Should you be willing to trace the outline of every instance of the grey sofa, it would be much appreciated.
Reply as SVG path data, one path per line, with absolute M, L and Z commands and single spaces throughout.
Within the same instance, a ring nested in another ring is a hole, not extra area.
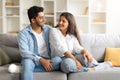
M 34 73 L 34 80 L 120 80 L 120 67 L 112 67 L 111 69 L 103 71 L 96 71 L 82 72 L 66 74 L 60 71 L 50 72 L 45 72 L 41 73 L 41 72 Z M 120 35 L 118 34 L 81 34 L 81 38 L 82 46 L 91 52 L 93 56 L 97 61 L 102 62 L 104 61 L 105 48 L 108 47 L 120 47 Z M 0 34 L 0 45 L 4 45 L 4 47 L 3 47 L 6 53 L 8 53 L 11 59 L 12 59 L 12 63 L 14 63 L 18 65 L 19 64 L 20 64 L 21 57 L 20 57 L 18 49 L 17 36 L 18 35 L 10 34 Z M 20 79 L 21 73 L 17 73 L 11 74 L 13 73 L 9 73 L 7 69 L 8 69 L 9 64 L 4 65 L 0 66 L 0 80 L 22 80 Z

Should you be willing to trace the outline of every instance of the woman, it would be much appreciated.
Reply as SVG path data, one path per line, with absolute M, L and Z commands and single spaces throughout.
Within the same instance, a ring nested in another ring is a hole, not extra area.
M 100 64 L 92 57 L 92 56 L 89 52 L 80 45 L 80 40 L 76 25 L 74 17 L 71 13 L 65 12 L 61 14 L 60 17 L 58 24 L 56 27 L 56 28 L 51 29 L 50 34 L 50 40 L 51 52 L 51 56 L 53 57 L 57 56 L 61 57 L 63 61 L 62 60 L 61 66 L 61 70 L 66 73 L 73 72 L 83 71 L 87 71 L 93 69 L 99 70 L 101 68 L 105 68 L 103 67 L 94 67 Z M 110 62 L 106 62 L 101 65 L 105 65 L 105 67 L 107 67 L 111 66 Z

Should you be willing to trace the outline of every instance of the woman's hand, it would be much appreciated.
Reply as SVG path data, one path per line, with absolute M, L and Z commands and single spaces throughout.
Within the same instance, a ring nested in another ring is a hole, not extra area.
M 64 55 L 69 58 L 73 59 L 76 63 L 77 68 L 79 71 L 82 67 L 81 63 L 73 56 L 71 52 L 67 51 L 67 53 L 66 51 Z
M 81 63 L 77 60 L 75 60 L 77 67 L 77 68 L 79 71 L 82 67 Z
M 47 59 L 41 58 L 39 61 L 43 66 L 46 70 L 47 72 L 48 70 L 48 72 L 53 70 L 53 68 L 51 64 L 52 61 Z
M 90 53 L 86 50 L 84 50 L 83 53 L 84 58 L 87 58 L 89 63 L 92 63 L 93 59 L 92 54 Z

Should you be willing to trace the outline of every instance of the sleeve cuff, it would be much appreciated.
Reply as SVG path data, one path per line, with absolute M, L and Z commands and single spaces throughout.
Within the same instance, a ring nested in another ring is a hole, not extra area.
M 43 57 L 37 56 L 36 57 L 34 60 L 38 62 L 39 62 L 39 59 Z
M 81 48 L 76 50 L 76 53 L 82 53 L 82 52 L 84 49 L 82 46 Z

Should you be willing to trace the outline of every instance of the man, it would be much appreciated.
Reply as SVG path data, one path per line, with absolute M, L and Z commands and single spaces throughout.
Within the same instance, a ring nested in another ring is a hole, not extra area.
M 57 70 L 59 69 L 59 65 L 61 62 L 62 61 L 60 57 L 55 57 L 51 59 L 50 58 L 50 52 L 49 37 L 49 33 L 50 27 L 46 25 L 44 25 L 45 20 L 44 13 L 44 9 L 41 7 L 36 6 L 32 6 L 32 7 L 28 9 L 28 15 L 30 23 L 30 25 L 29 25 L 24 29 L 19 32 L 18 37 L 18 41 L 20 53 L 22 57 L 22 80 L 33 80 L 33 72 L 44 72 L 48 71 L 46 72 Z

